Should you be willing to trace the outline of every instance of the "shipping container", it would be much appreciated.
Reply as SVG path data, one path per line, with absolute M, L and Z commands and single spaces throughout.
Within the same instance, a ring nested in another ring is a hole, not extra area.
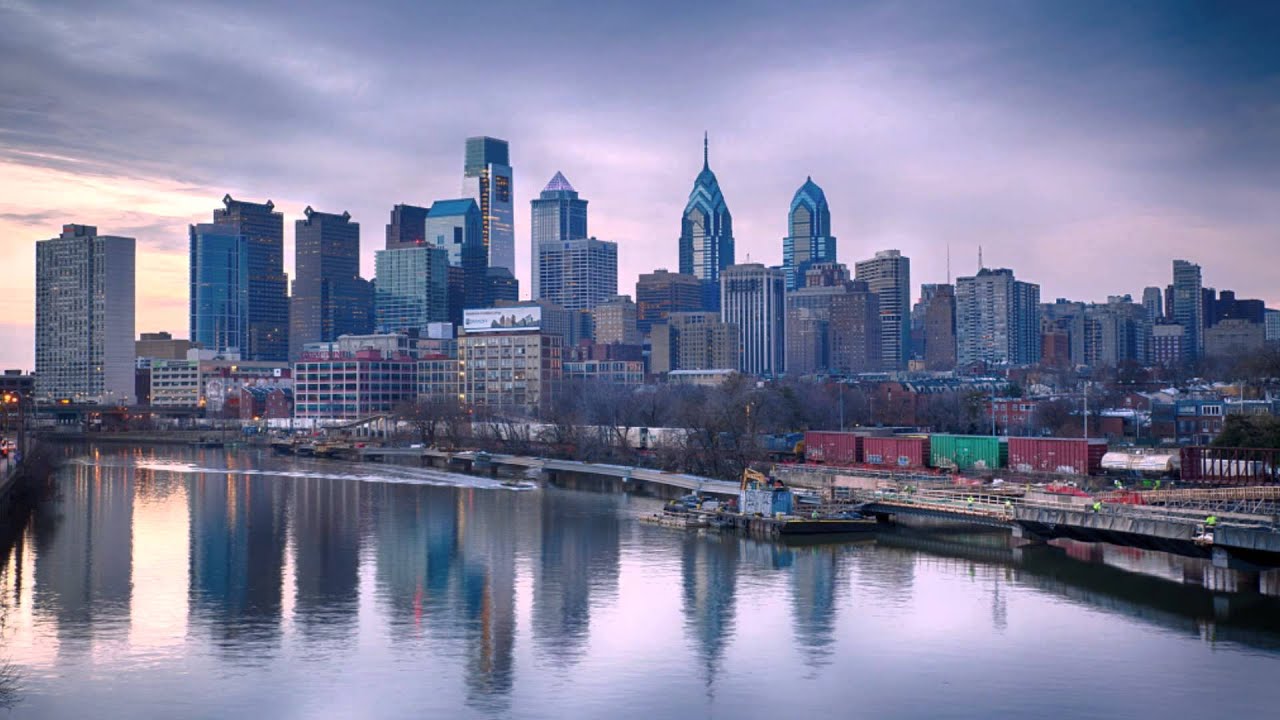
M 1008 468 L 1022 472 L 1041 472 L 1082 475 L 1100 474 L 1102 458 L 1107 453 L 1107 442 L 1101 439 L 1014 437 L 1008 440 Z
M 1004 438 L 989 436 L 935 434 L 930 436 L 930 463 L 934 468 L 960 470 L 987 470 L 1005 467 L 1008 455 L 1008 448 Z
M 910 469 L 919 469 L 927 467 L 930 457 L 930 439 L 926 436 L 897 436 L 893 437 L 868 437 L 863 440 L 863 464 Z
M 861 433 L 825 431 L 807 431 L 804 435 L 805 462 L 832 465 L 852 465 L 860 463 L 862 459 L 862 445 L 864 438 Z

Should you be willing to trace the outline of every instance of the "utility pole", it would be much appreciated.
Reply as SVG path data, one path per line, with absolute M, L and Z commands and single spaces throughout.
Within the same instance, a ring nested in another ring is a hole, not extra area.
M 1089 439 L 1089 422 L 1088 395 L 1089 383 L 1087 380 L 1084 384 L 1084 419 L 1083 417 L 1084 425 L 1084 439 Z
M 839 383 L 838 386 L 839 402 L 838 400 L 840 429 L 842 433 L 845 429 L 844 402 L 843 397 L 843 383 Z

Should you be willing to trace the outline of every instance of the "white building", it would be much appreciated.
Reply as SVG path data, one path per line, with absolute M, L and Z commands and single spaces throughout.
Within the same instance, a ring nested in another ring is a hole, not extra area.
M 780 268 L 768 268 L 758 262 L 729 266 L 720 273 L 722 322 L 739 327 L 739 369 L 746 373 L 761 376 L 776 376 L 784 372 L 785 342 L 785 274 Z
M 1012 269 L 984 269 L 974 276 L 958 278 L 956 284 L 956 328 L 957 362 L 961 367 L 977 363 L 1019 365 L 1035 364 L 1040 361 L 1039 285 L 1015 280 Z
M 43 401 L 66 399 L 75 402 L 130 404 L 134 400 L 135 242 L 133 238 L 97 235 L 96 226 L 65 224 L 60 237 L 36 242 L 36 396 Z

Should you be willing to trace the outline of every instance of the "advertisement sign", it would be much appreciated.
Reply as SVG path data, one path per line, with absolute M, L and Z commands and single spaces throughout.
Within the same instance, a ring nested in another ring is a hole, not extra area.
M 541 306 L 485 309 L 464 310 L 463 327 L 467 334 L 494 332 L 506 332 L 539 330 L 541 320 Z

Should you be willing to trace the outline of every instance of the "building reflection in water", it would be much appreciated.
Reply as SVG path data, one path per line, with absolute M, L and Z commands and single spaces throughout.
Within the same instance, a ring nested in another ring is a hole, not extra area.
M 359 573 L 361 498 L 362 483 L 338 479 L 305 477 L 294 479 L 292 493 L 292 522 L 295 586 L 294 623 L 303 639 L 309 641 L 349 641 L 355 627 L 359 598 Z
M 462 626 L 465 630 L 468 650 L 465 669 L 468 703 L 490 712 L 501 712 L 507 709 L 513 682 L 513 657 L 516 623 L 515 600 L 516 547 L 517 539 L 512 529 L 516 528 L 518 493 L 466 490 L 458 491 L 458 535 L 462 561 L 461 565 L 463 610 Z
M 690 534 L 685 537 L 681 545 L 682 561 L 683 610 L 686 631 L 699 657 L 705 683 L 710 689 L 718 672 L 725 649 L 734 632 L 736 583 L 739 570 L 739 538 L 726 535 L 699 536 Z
M 827 545 L 795 549 L 791 574 L 791 589 L 792 611 L 796 643 L 806 662 L 813 666 L 826 665 L 830 660 L 835 640 L 839 589 L 843 586 L 840 560 L 836 546 Z

